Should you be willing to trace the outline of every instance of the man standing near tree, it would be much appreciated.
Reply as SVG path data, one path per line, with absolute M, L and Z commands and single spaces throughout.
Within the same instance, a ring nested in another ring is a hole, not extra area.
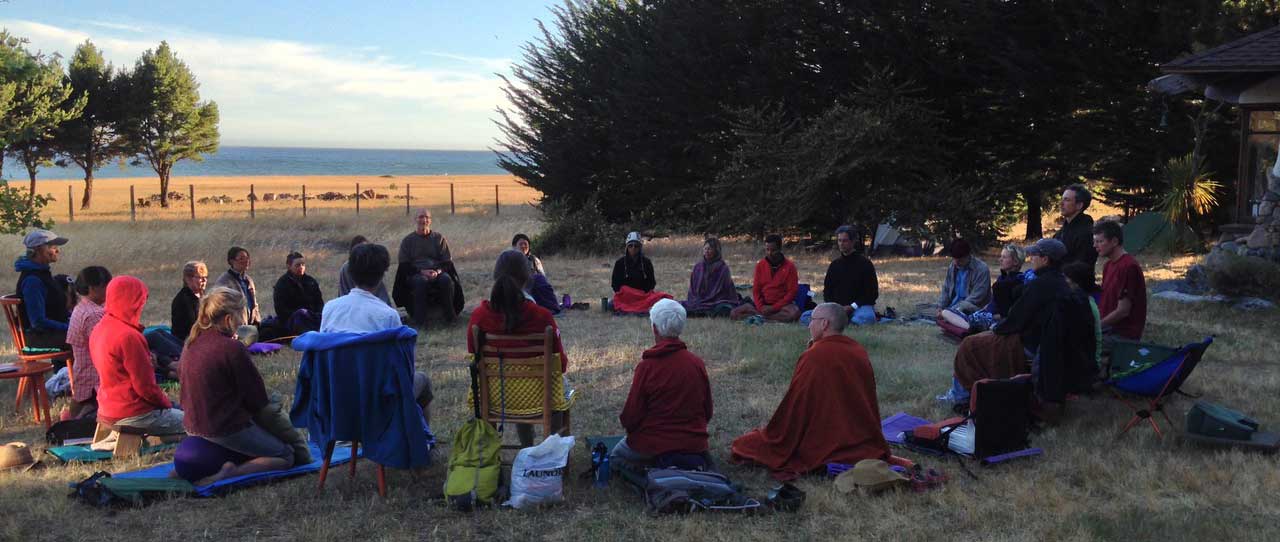
M 1094 218 L 1084 212 L 1091 202 L 1091 195 L 1087 188 L 1080 184 L 1072 184 L 1064 190 L 1060 206 L 1063 224 L 1054 237 L 1067 247 L 1067 254 L 1062 263 L 1063 265 L 1076 261 L 1083 262 L 1094 268 L 1099 254 L 1094 248 L 1093 237 Z

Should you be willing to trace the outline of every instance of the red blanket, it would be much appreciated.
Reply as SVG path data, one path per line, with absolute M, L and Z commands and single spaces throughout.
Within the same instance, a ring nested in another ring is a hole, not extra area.
M 651 307 L 659 300 L 674 298 L 670 294 L 658 291 L 645 292 L 623 285 L 613 298 L 612 302 L 614 311 L 623 313 L 638 314 L 647 314 Z
M 886 459 L 890 454 L 881 430 L 874 376 L 868 356 L 864 348 L 850 337 L 838 335 L 820 339 L 804 352 L 797 363 L 789 389 L 767 425 L 749 432 L 735 440 L 730 448 L 734 462 L 754 462 L 769 468 L 774 479 L 789 480 L 833 462 L 853 464 L 863 459 Z

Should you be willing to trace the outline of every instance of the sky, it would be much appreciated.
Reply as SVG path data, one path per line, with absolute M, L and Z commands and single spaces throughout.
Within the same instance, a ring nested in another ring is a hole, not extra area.
M 480 150 L 492 147 L 501 133 L 493 122 L 496 108 L 507 106 L 498 74 L 510 75 L 510 65 L 521 58 L 523 45 L 541 36 L 536 20 L 551 23 L 550 6 L 561 5 L 559 0 L 403 0 L 364 2 L 316 0 L 226 1 L 211 2 L 116 0 L 112 1 L 0 0 L 0 27 L 29 40 L 29 48 L 70 57 L 76 46 L 89 38 L 116 67 L 132 68 L 140 54 L 165 40 L 196 75 L 202 99 L 217 102 L 221 116 L 220 131 L 222 145 Z

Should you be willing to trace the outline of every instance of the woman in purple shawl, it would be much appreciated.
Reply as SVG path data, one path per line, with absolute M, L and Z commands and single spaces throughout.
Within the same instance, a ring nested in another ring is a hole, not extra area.
M 689 316 L 728 316 L 730 310 L 740 304 L 740 298 L 735 288 L 728 265 L 722 258 L 721 245 L 717 239 L 709 236 L 703 244 L 703 258 L 693 267 L 687 299 L 683 304 Z

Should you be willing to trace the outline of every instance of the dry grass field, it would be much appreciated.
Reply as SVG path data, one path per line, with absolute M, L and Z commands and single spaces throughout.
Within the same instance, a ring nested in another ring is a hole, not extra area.
M 841 540 L 1271 540 L 1280 516 L 1280 475 L 1275 456 L 1197 448 L 1170 436 L 1160 440 L 1146 427 L 1115 437 L 1128 412 L 1114 399 L 1101 395 L 1071 402 L 1067 421 L 1033 436 L 1033 444 L 1046 449 L 1044 457 L 977 471 L 978 481 L 963 476 L 956 463 L 897 452 L 948 472 L 953 479 L 943 490 L 872 497 L 840 494 L 829 480 L 812 476 L 798 482 L 809 497 L 799 513 L 648 518 L 640 498 L 616 483 L 605 491 L 570 482 L 565 503 L 539 511 L 486 510 L 471 514 L 453 513 L 437 501 L 445 476 L 446 443 L 435 466 L 420 472 L 391 471 L 389 498 L 377 498 L 371 468 L 365 463 L 354 486 L 336 475 L 322 495 L 315 491 L 315 475 L 240 491 L 223 498 L 172 500 L 137 509 L 104 512 L 66 498 L 68 484 L 100 470 L 121 472 L 168 460 L 165 455 L 90 465 L 52 465 L 27 473 L 0 473 L 0 540 L 452 540 L 459 539 L 768 541 Z M 327 296 L 334 294 L 347 240 L 356 233 L 394 248 L 411 226 L 401 210 L 373 209 L 356 218 L 349 210 L 319 212 L 304 220 L 299 215 L 264 213 L 250 220 L 60 222 L 57 232 L 71 239 L 56 270 L 69 273 L 92 263 L 141 277 L 152 289 L 143 324 L 165 324 L 183 260 L 203 257 L 216 275 L 229 244 L 248 246 L 254 258 L 251 273 L 265 289 L 283 270 L 287 251 L 303 251 Z M 801 325 L 751 326 L 720 320 L 691 320 L 683 338 L 708 364 L 717 410 L 710 427 L 713 452 L 728 475 L 762 498 L 772 483 L 763 470 L 724 464 L 731 439 L 766 421 L 785 389 L 808 334 Z M 592 311 L 576 311 L 559 319 L 570 362 L 570 376 L 581 394 L 573 418 L 575 435 L 615 434 L 633 366 L 652 339 L 646 319 L 615 317 L 598 312 L 614 256 L 569 256 L 543 258 L 556 290 L 592 304 Z M 1255 414 L 1274 429 L 1280 421 L 1278 312 L 1242 313 L 1218 306 L 1190 306 L 1152 300 L 1147 335 L 1151 341 L 1172 344 L 1218 336 L 1187 389 Z M 949 414 L 932 399 L 948 386 L 954 348 L 931 327 L 888 324 L 848 331 L 871 352 L 882 415 L 903 411 L 937 420 Z M 535 210 L 514 204 L 495 217 L 490 207 L 452 216 L 437 210 L 434 227 L 448 236 L 465 286 L 468 311 L 486 294 L 493 261 L 516 231 L 535 232 L 540 226 Z M 434 429 L 445 442 L 470 414 L 464 404 L 467 382 L 464 328 L 459 324 L 420 337 L 416 365 L 429 371 L 435 383 Z M 882 295 L 880 304 L 903 311 L 932 299 L 947 263 L 942 258 L 877 259 Z M 690 268 L 700 253 L 698 238 L 680 237 L 652 241 L 646 249 L 659 273 L 659 288 L 683 298 Z M 12 411 L 13 383 L 3 381 L 0 392 L 0 442 L 20 440 L 41 448 L 43 428 L 34 427 L 28 412 Z M 299 354 L 290 351 L 257 360 L 269 388 L 291 396 Z M 762 249 L 753 243 L 730 241 L 724 250 L 737 279 L 743 282 Z M 1142 258 L 1149 280 L 1174 277 L 1193 262 L 1190 258 Z M 794 253 L 803 282 L 820 283 L 830 254 Z M 2 236 L 0 245 L 19 256 L 18 236 Z M 1191 400 L 1178 398 L 1169 415 L 1178 421 Z M 573 452 L 576 471 L 590 464 L 581 445 Z M 0 275 L 0 284 L 12 284 L 16 277 L 8 267 Z
M 183 199 L 170 202 L 170 208 L 161 208 L 158 202 L 145 206 L 134 206 L 138 220 L 191 220 L 189 194 L 194 190 L 196 220 L 215 218 L 248 218 L 250 214 L 249 196 L 251 189 L 258 198 L 254 210 L 261 216 L 303 216 L 301 196 L 305 185 L 308 213 L 328 210 L 355 213 L 355 200 L 323 200 L 316 197 L 333 191 L 350 197 L 357 192 L 374 191 L 377 199 L 360 200 L 361 210 L 405 209 L 405 190 L 408 185 L 411 206 L 430 202 L 448 212 L 451 184 L 456 207 L 494 209 L 496 185 L 498 200 L 503 206 L 524 204 L 538 199 L 538 192 L 517 182 L 509 175 L 401 176 L 345 176 L 334 176 L 173 177 L 168 191 L 179 193 Z M 95 179 L 92 206 L 88 211 L 79 209 L 85 188 L 82 180 L 37 180 L 37 193 L 51 196 L 55 199 L 46 206 L 45 216 L 53 218 L 58 224 L 65 224 L 72 218 L 67 203 L 68 186 L 72 191 L 75 221 L 126 221 L 130 219 L 130 187 L 134 188 L 135 198 L 147 199 L 160 193 L 158 179 L 154 177 Z M 25 189 L 29 184 L 20 178 L 10 180 L 11 185 Z M 221 196 L 231 199 L 226 203 L 199 200 Z M 269 194 L 272 199 L 286 193 L 290 199 L 263 200 Z

